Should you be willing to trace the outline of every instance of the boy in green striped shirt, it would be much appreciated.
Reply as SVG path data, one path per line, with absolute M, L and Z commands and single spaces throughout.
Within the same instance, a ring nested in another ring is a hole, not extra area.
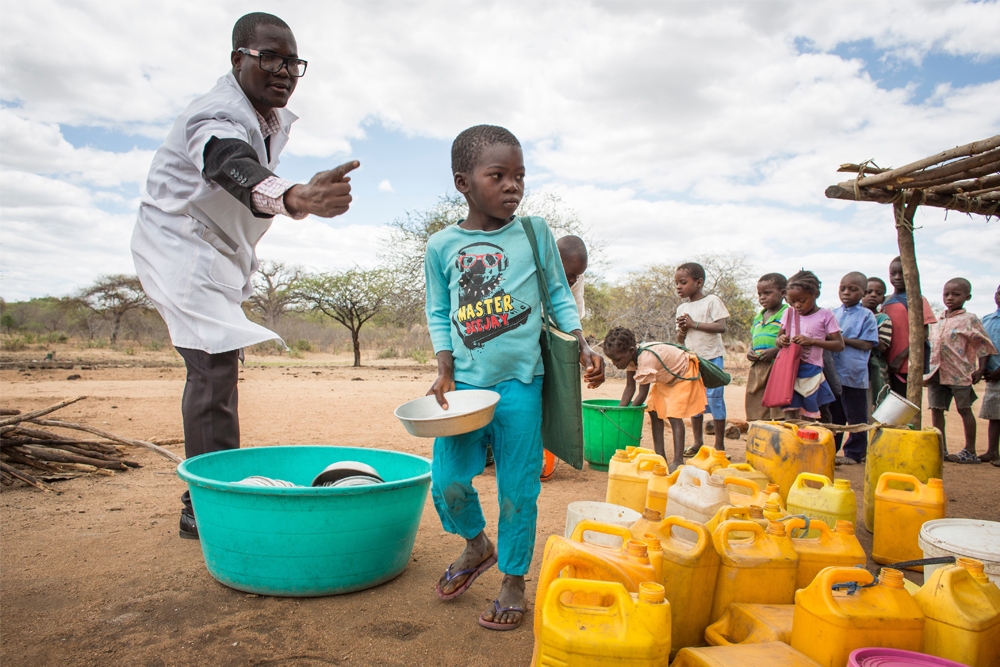
M 778 352 L 776 340 L 781 328 L 781 319 L 788 306 L 784 302 L 788 280 L 781 273 L 769 273 L 762 276 L 757 283 L 758 299 L 762 309 L 755 317 L 751 329 L 751 346 L 746 357 L 752 362 L 748 377 L 745 396 L 745 408 L 747 421 L 784 419 L 783 411 L 779 408 L 767 408 L 762 405 L 762 399 L 771 369 Z

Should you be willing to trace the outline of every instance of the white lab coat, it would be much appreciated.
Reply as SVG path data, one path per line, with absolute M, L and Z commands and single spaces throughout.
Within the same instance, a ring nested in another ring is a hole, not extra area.
M 193 101 L 178 118 L 152 161 L 130 246 L 136 269 L 144 290 L 167 324 L 173 345 L 218 354 L 280 337 L 276 333 L 248 320 L 240 306 L 252 293 L 252 277 L 258 267 L 255 247 L 274 219 L 256 217 L 240 201 L 202 175 L 204 146 L 212 136 L 247 141 L 257 152 L 260 162 L 274 172 L 279 162 L 278 157 L 286 143 L 291 125 L 298 117 L 283 109 L 277 109 L 281 130 L 270 138 L 271 158 L 268 162 L 264 139 L 254 110 L 231 72 L 220 78 L 212 90 Z

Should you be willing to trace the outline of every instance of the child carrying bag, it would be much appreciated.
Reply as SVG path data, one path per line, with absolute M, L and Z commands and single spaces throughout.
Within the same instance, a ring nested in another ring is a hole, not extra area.
M 654 355 L 665 370 L 679 380 L 692 381 L 701 378 L 706 389 L 716 388 L 726 386 L 731 383 L 731 376 L 721 368 L 697 355 L 699 371 L 695 377 L 684 377 L 673 372 L 666 365 L 656 352 L 646 346 L 658 344 L 669 345 L 690 353 L 689 349 L 679 344 L 673 343 L 662 343 L 654 341 L 639 347 L 639 352 L 648 352 Z
M 545 269 L 540 257 L 533 219 L 521 216 L 520 221 L 525 231 L 534 256 L 539 289 L 544 309 L 543 318 L 543 329 L 540 339 L 544 374 L 542 394 L 542 417 L 541 440 L 544 448 L 578 470 L 583 470 L 582 395 L 580 376 L 580 347 L 577 338 L 550 325 L 550 317 L 553 310 L 548 290 Z
M 772 408 L 780 408 L 792 404 L 793 391 L 801 360 L 802 346 L 791 341 L 788 346 L 780 349 L 771 369 L 762 399 L 762 406 Z M 796 310 L 790 309 L 791 327 L 797 332 L 791 336 L 801 334 L 800 327 L 799 315 Z

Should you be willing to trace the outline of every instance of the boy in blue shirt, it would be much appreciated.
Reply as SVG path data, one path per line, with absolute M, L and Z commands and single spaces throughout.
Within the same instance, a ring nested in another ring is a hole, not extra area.
M 868 420 L 868 390 L 869 378 L 868 365 L 870 352 L 879 342 L 877 323 L 874 314 L 860 303 L 868 285 L 867 277 L 859 272 L 850 272 L 842 278 L 839 289 L 839 296 L 842 304 L 833 311 L 841 330 L 845 346 L 842 351 L 833 353 L 834 364 L 842 386 L 842 392 L 839 399 L 830 405 L 834 424 L 866 424 Z M 852 433 L 844 444 L 843 451 L 844 456 L 837 459 L 839 465 L 860 463 L 865 457 L 867 448 L 867 433 Z M 844 435 L 839 432 L 834 439 L 839 450 Z
M 504 576 L 499 595 L 478 620 L 481 626 L 496 630 L 514 630 L 521 624 L 525 610 L 524 577 L 528 572 L 534 544 L 543 450 L 541 440 L 541 398 L 543 370 L 540 342 L 542 328 L 541 301 L 534 258 L 524 225 L 514 214 L 523 196 L 525 167 L 519 141 L 505 128 L 483 125 L 464 130 L 452 145 L 452 168 L 456 190 L 463 194 L 469 206 L 468 218 L 431 236 L 425 259 L 427 325 L 438 361 L 438 375 L 429 392 L 447 410 L 446 391 L 486 388 L 501 394 L 492 424 L 473 433 L 435 439 L 432 469 L 432 498 L 445 530 L 467 539 L 466 548 L 440 579 L 435 590 L 442 600 L 451 600 L 465 592 L 477 577 L 498 561 Z M 553 310 L 548 316 L 578 339 L 587 385 L 594 388 L 604 381 L 603 359 L 584 341 L 577 309 L 559 261 L 555 238 L 542 220 L 535 218 L 533 223 Z M 493 445 L 500 510 L 496 545 L 485 535 L 486 524 L 472 479 L 484 470 L 487 444 Z

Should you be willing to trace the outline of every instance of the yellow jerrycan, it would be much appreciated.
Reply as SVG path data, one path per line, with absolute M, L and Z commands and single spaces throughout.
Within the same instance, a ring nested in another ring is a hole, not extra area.
M 811 473 L 800 473 L 788 493 L 785 509 L 792 515 L 805 515 L 811 519 L 821 521 L 831 528 L 835 528 L 838 521 L 847 521 L 854 525 L 857 515 L 857 502 L 848 480 L 844 479 L 831 480 L 827 476 Z
M 714 646 L 703 648 L 685 648 L 678 653 L 671 667 L 819 667 L 819 663 L 795 650 L 786 643 L 778 642 L 766 642 L 764 643 L 744 644 L 725 646 Z
M 662 551 L 662 580 L 672 611 L 672 645 L 674 652 L 683 647 L 704 645 L 704 630 L 709 623 L 714 590 L 720 564 L 720 558 L 714 546 L 711 535 L 704 526 L 677 516 L 665 518 L 661 524 L 659 532 Z M 685 534 L 696 534 L 696 540 L 692 542 L 681 537 L 674 531 L 674 527 L 685 529 Z
M 946 518 L 947 499 L 941 479 L 931 478 L 925 485 L 912 475 L 890 472 L 885 472 L 879 480 L 874 493 L 874 524 L 872 554 L 873 560 L 881 564 L 890 564 L 923 558 L 923 551 L 917 542 L 923 524 L 927 521 Z M 908 569 L 923 571 L 922 565 Z
M 646 533 L 657 533 L 660 523 L 663 518 L 661 512 L 647 507 L 638 520 L 629 527 L 629 531 L 633 539 L 643 540 Z
M 773 497 L 766 502 L 762 508 L 763 517 L 769 521 L 779 522 L 792 515 L 783 508 L 780 502 L 780 497 L 776 494 L 772 494 Z
M 621 583 L 563 578 L 552 584 L 549 595 L 537 609 L 536 615 L 540 620 L 536 634 L 533 664 L 539 667 L 602 667 L 606 666 L 637 667 L 658 667 L 667 665 L 670 653 L 670 605 L 665 599 L 663 585 L 651 582 L 642 583 L 637 594 L 631 594 Z
M 874 647 L 894 648 L 920 652 L 924 623 L 924 614 L 912 596 L 904 588 L 902 571 L 883 568 L 878 584 L 866 587 L 875 582 L 874 576 L 865 569 L 832 567 L 821 571 L 810 585 L 796 593 L 791 646 L 826 667 L 846 667 L 851 652 L 857 648 Z
M 810 522 L 815 528 L 802 537 L 796 536 L 804 530 L 806 523 L 805 519 L 793 517 L 784 522 L 799 558 L 796 582 L 796 589 L 806 588 L 822 570 L 828 567 L 862 567 L 866 565 L 867 557 L 863 547 L 856 536 L 853 524 L 840 520 L 833 531 L 822 521 Z
M 687 460 L 687 465 L 704 470 L 710 474 L 720 468 L 728 467 L 729 463 L 725 452 L 703 444 L 698 451 L 695 456 Z
M 768 492 L 763 490 L 767 485 L 761 486 L 749 479 L 728 476 L 724 478 L 730 497 L 731 504 L 741 506 L 748 506 L 755 505 L 763 507 L 769 500 L 776 499 L 782 508 L 786 505 L 777 492 Z
M 963 565 L 946 566 L 936 569 L 923 586 L 913 597 L 926 617 L 922 652 L 974 667 L 1000 667 L 1000 589 L 990 581 L 981 582 Z
M 666 466 L 665 460 L 660 456 L 654 453 L 639 453 L 631 457 L 619 449 L 609 462 L 608 479 L 606 502 L 617 505 L 627 507 L 641 514 L 645 508 L 648 481 L 653 474 L 653 467 L 657 464 Z
M 637 592 L 639 584 L 646 581 L 660 582 L 662 578 L 662 551 L 650 554 L 648 543 L 632 539 L 628 528 L 586 520 L 579 523 L 570 539 L 555 535 L 549 537 L 544 548 L 536 592 L 535 608 L 540 608 L 552 583 L 562 576 L 581 579 L 619 582 L 632 592 Z M 585 531 L 602 532 L 623 537 L 623 544 L 619 549 L 583 542 L 582 537 Z M 539 617 L 536 613 L 535 624 L 537 634 Z
M 705 638 L 710 646 L 723 646 L 739 644 L 754 644 L 775 641 L 789 643 L 791 639 L 794 604 L 772 605 L 733 603 L 726 610 L 721 618 L 706 629 Z
M 685 466 L 681 465 L 672 473 L 668 474 L 667 465 L 655 464 L 652 470 L 652 474 L 647 483 L 645 507 L 658 511 L 661 515 L 665 515 L 669 489 L 676 483 L 680 472 Z
M 766 531 L 753 521 L 727 521 L 720 524 L 713 535 L 713 542 L 721 560 L 710 618 L 713 623 L 720 618 L 728 605 L 735 602 L 765 604 L 789 604 L 793 602 L 799 557 L 796 553 L 782 523 L 771 522 Z M 749 539 L 731 539 L 733 531 L 752 533 Z
M 832 432 L 819 426 L 800 427 L 787 422 L 774 422 L 756 421 L 750 423 L 747 435 L 746 455 L 748 463 L 756 469 L 765 473 L 770 481 L 778 485 L 778 491 L 783 499 L 787 499 L 787 495 L 798 475 L 803 472 L 820 474 L 832 479 L 834 475 L 835 455 L 835 445 Z
M 744 521 L 753 521 L 759 524 L 765 531 L 770 522 L 768 519 L 764 518 L 762 508 L 757 506 L 725 506 L 720 508 L 716 514 L 709 522 L 705 523 L 705 527 L 711 536 L 722 522 L 727 521 L 739 520 Z M 733 537 L 737 538 L 750 536 L 749 534 L 741 535 L 734 534 Z
M 713 478 L 707 471 L 688 465 L 678 478 L 678 482 L 671 488 L 666 508 L 666 516 L 676 515 L 703 524 L 711 520 L 721 507 L 729 505 L 729 494 L 723 482 L 717 478 Z M 693 542 L 696 537 L 682 529 L 681 536 Z
M 863 504 L 865 529 L 870 533 L 874 531 L 874 493 L 881 475 L 886 472 L 891 472 L 912 475 L 925 484 L 932 478 L 943 479 L 943 462 L 940 446 L 940 431 L 932 427 L 917 431 L 904 428 L 883 425 L 870 432 L 866 461 Z
M 753 483 L 760 489 L 765 489 L 769 481 L 765 474 L 753 468 L 750 464 L 744 463 L 731 463 L 728 467 L 722 468 L 718 468 L 712 472 L 713 476 L 720 477 L 725 480 L 729 478 L 737 478 L 749 481 Z M 727 487 L 731 494 L 735 493 L 752 494 L 752 487 L 748 487 L 740 485 L 734 485 Z

